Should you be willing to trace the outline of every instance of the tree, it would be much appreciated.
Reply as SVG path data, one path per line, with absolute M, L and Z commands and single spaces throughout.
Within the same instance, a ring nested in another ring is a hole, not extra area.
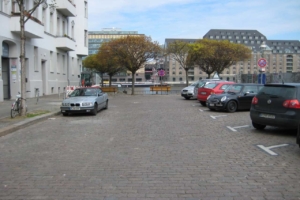
M 191 49 L 190 53 L 191 59 L 199 68 L 208 74 L 208 79 L 213 72 L 221 73 L 224 69 L 228 68 L 233 64 L 238 61 L 242 61 L 251 58 L 251 50 L 247 46 L 239 44 L 231 43 L 226 40 L 221 41 L 204 39 L 200 40 L 193 44 L 191 44 Z
M 26 70 L 25 63 L 25 58 L 26 54 L 25 49 L 25 43 L 26 39 L 25 32 L 25 24 L 28 20 L 32 18 L 32 16 L 31 16 L 36 9 L 42 4 L 46 4 L 50 6 L 51 7 L 55 7 L 55 1 L 53 0 L 51 4 L 47 4 L 47 0 L 35 0 L 34 6 L 30 9 L 26 9 L 26 0 L 15 0 L 19 8 L 20 12 L 20 29 L 21 33 L 20 38 L 21 42 L 20 49 L 21 72 L 21 96 L 23 97 L 21 100 L 21 110 L 20 115 L 23 116 L 26 114 L 25 101 L 27 99 L 23 98 L 26 96 L 26 80 L 25 82 L 26 76 L 25 78 L 26 74 L 25 68 Z
M 194 66 L 194 64 L 190 58 L 190 57 L 188 54 L 190 50 L 191 47 L 190 47 L 189 43 L 178 40 L 174 40 L 176 41 L 169 43 L 166 49 L 166 53 L 171 56 L 171 58 L 179 63 L 181 67 L 185 70 L 186 78 L 186 83 L 187 87 L 189 85 L 188 74 L 188 70 L 193 68 Z
M 111 51 L 115 56 L 119 65 L 123 66 L 132 73 L 132 95 L 134 95 L 135 74 L 137 70 L 141 68 L 146 62 L 157 57 L 157 55 L 162 51 L 157 41 L 153 43 L 150 37 L 142 36 L 128 36 L 110 41 Z
M 114 53 L 112 49 L 110 41 L 106 43 L 102 44 L 97 54 L 97 58 L 98 60 L 105 69 L 106 72 L 109 76 L 109 86 L 111 86 L 112 78 L 113 76 L 119 72 L 124 70 L 124 67 L 118 63 L 118 59 Z M 102 78 L 103 80 L 103 77 Z
M 106 65 L 105 65 L 102 63 L 101 62 L 98 58 L 97 54 L 93 54 L 88 56 L 82 61 L 82 63 L 84 67 L 92 70 L 93 71 L 100 73 L 101 77 L 101 84 L 103 88 L 103 74 L 107 72 L 107 70 Z

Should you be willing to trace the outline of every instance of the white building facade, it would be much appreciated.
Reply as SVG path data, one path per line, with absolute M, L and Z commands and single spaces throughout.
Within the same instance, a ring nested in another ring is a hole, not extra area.
M 40 96 L 43 95 L 57 94 L 63 92 L 67 85 L 79 85 L 82 65 L 82 57 L 88 56 L 88 0 L 56 0 L 56 7 L 51 7 L 46 4 L 40 5 L 29 20 L 25 23 L 25 30 L 26 40 L 25 44 L 26 58 L 26 90 L 31 92 L 27 93 L 27 98 L 34 97 L 36 91 L 38 88 Z M 1 60 L 0 65 L 0 102 L 5 100 L 14 98 L 21 89 L 21 76 L 20 49 L 20 16 L 17 3 L 13 0 L 0 0 L 0 23 L 3 26 L 0 30 L 0 46 L 1 44 L 0 56 Z M 30 9 L 34 6 L 35 0 L 26 0 L 26 9 Z

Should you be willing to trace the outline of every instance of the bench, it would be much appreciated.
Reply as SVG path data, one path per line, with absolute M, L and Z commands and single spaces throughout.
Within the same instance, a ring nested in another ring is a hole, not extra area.
M 171 88 L 170 86 L 150 86 L 150 91 L 156 91 L 156 92 L 160 91 L 164 91 L 168 92 L 172 89 Z
M 112 92 L 116 93 L 118 90 L 118 88 L 116 87 L 103 87 L 100 89 L 104 92 Z

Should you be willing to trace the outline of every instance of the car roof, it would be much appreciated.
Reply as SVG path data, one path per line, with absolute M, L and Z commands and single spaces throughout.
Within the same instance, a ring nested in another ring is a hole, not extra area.
M 98 86 L 96 87 L 85 87 L 75 88 L 78 89 L 100 89 L 100 87 Z
M 257 86 L 263 86 L 263 84 L 251 83 L 236 83 L 233 85 L 241 85 L 246 86 L 244 85 L 251 86 L 251 85 L 254 86 L 252 85 Z
M 293 86 L 300 87 L 300 83 L 267 83 L 269 84 L 265 84 L 265 86 Z

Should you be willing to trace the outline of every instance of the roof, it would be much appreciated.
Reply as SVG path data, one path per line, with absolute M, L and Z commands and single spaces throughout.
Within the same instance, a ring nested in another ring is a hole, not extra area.
M 277 85 L 278 87 L 278 85 L 287 86 L 293 86 L 300 87 L 300 83 L 268 83 L 264 85 L 267 85 L 265 86 L 271 85 L 269 86 L 273 85 Z

